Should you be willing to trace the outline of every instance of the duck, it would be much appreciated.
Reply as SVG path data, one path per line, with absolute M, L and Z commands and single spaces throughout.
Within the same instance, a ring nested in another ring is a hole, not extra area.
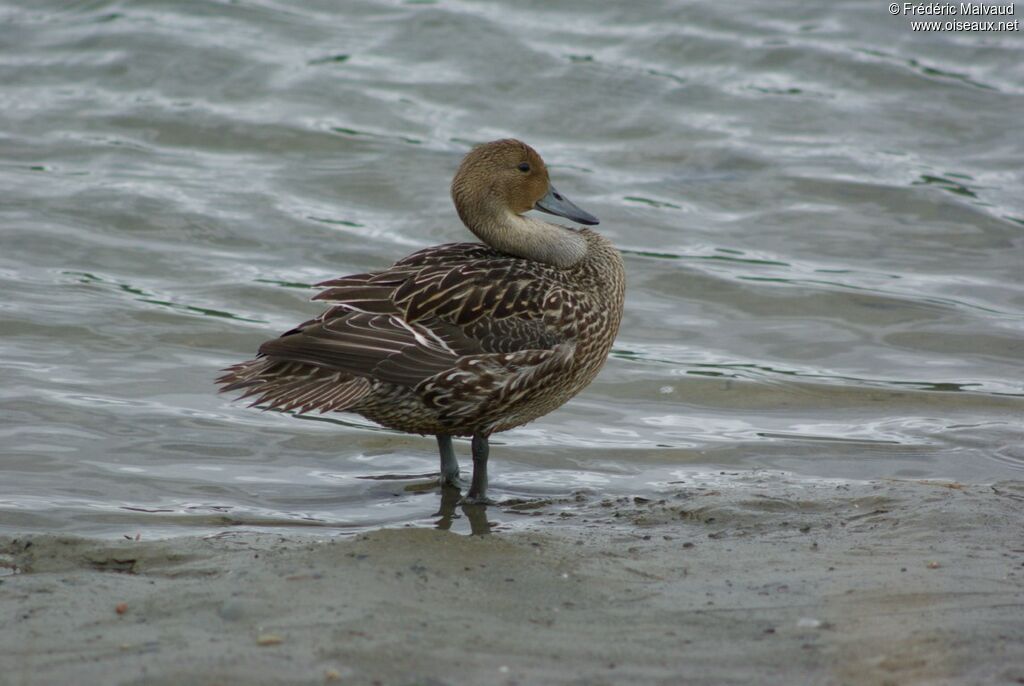
M 473 472 L 463 504 L 494 504 L 488 496 L 489 437 L 523 425 L 562 406 L 592 382 L 607 359 L 620 326 L 624 309 L 625 273 L 621 255 L 609 240 L 591 228 L 599 219 L 578 207 L 552 185 L 544 160 L 531 146 L 512 138 L 479 144 L 465 155 L 449 188 L 459 219 L 480 242 L 447 243 L 420 250 L 379 271 L 344 276 L 317 284 L 323 290 L 312 299 L 330 304 L 323 313 L 260 345 L 257 357 L 225 368 L 217 381 L 222 392 L 240 392 L 252 407 L 295 413 L 352 412 L 398 432 L 435 436 L 440 454 L 440 484 L 462 488 L 452 437 L 470 438 Z M 525 214 L 534 209 L 583 226 L 564 226 Z

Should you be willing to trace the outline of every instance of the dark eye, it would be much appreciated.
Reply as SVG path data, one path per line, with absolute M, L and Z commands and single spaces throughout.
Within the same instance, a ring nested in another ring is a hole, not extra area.
M 530 166 L 528 163 L 524 162 L 518 165 L 518 170 L 522 172 L 526 173 L 530 171 Z

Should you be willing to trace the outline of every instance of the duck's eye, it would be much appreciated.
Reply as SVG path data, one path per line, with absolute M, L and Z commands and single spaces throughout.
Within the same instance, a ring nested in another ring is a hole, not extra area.
M 518 170 L 522 172 L 526 173 L 530 171 L 530 166 L 528 163 L 524 162 L 518 165 Z

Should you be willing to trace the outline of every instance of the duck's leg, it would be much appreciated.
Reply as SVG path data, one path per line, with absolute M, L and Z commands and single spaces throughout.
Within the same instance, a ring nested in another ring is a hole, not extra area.
M 489 452 L 488 435 L 475 434 L 472 439 L 473 472 L 471 486 L 468 494 L 462 501 L 466 504 L 494 504 L 487 497 L 488 478 L 487 473 L 487 464 Z
M 453 447 L 451 436 L 447 434 L 436 434 L 440 455 L 440 482 L 442 486 L 447 485 L 458 487 L 460 486 L 460 481 L 459 477 L 460 473 L 458 462 Z

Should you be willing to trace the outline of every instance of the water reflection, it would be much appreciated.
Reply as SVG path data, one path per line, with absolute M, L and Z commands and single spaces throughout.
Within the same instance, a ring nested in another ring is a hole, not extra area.
M 456 513 L 457 509 L 461 511 L 470 525 L 471 535 L 484 535 L 492 533 L 492 525 L 488 520 L 488 506 L 481 504 L 462 504 L 462 494 L 459 489 L 446 485 L 441 489 L 440 508 L 435 515 L 438 519 L 435 524 L 436 529 L 447 531 L 451 529 L 454 522 L 460 516 Z

